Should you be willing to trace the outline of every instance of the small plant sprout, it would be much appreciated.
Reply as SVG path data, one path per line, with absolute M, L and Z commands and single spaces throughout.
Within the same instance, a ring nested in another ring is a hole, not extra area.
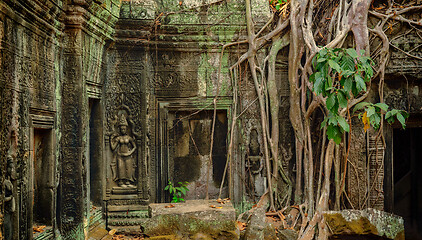
M 185 201 L 185 199 L 183 198 L 189 190 L 186 185 L 190 184 L 186 181 L 184 182 L 180 182 L 176 183 L 178 184 L 177 188 L 170 180 L 164 190 L 169 191 L 169 192 L 172 196 L 172 201 L 170 202 L 175 203 Z

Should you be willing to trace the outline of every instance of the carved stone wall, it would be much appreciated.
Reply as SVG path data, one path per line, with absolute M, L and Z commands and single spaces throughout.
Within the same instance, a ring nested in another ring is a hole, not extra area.
M 103 164 L 99 164 L 103 173 L 96 185 L 101 188 L 97 203 L 105 200 L 102 211 L 109 211 L 111 223 L 117 225 L 137 225 L 145 215 L 147 203 L 166 200 L 164 188 L 169 178 L 180 179 L 176 171 L 171 172 L 176 155 L 168 145 L 171 128 L 169 114 L 175 116 L 181 112 L 211 111 L 213 98 L 218 94 L 217 109 L 226 114 L 227 133 L 230 137 L 232 116 L 242 114 L 235 126 L 233 155 L 228 182 L 229 195 L 238 203 L 244 200 L 248 170 L 255 175 L 253 182 L 261 187 L 254 187 L 252 195 L 260 195 L 265 187 L 265 172 L 260 163 L 261 151 L 251 152 L 251 144 L 263 146 L 260 131 L 252 134 L 253 129 L 260 129 L 259 109 L 252 81 L 242 66 L 237 113 L 232 104 L 232 82 L 228 68 L 244 50 L 244 46 L 231 47 L 220 57 L 221 46 L 226 43 L 245 39 L 244 0 L 215 2 L 211 0 L 200 1 L 142 0 L 127 1 L 111 0 L 53 0 L 39 1 L 11 0 L 0 2 L 0 173 L 0 231 L 11 230 L 14 239 L 31 239 L 34 220 L 33 208 L 34 156 L 34 131 L 50 130 L 53 153 L 49 175 L 54 183 L 49 185 L 58 205 L 53 207 L 51 231 L 55 238 L 70 239 L 83 239 L 90 225 L 84 225 L 90 217 L 90 148 L 89 135 L 90 103 L 95 99 L 98 109 L 96 132 L 102 138 L 97 148 Z M 421 114 L 420 73 L 421 61 L 403 53 L 398 48 L 420 57 L 420 42 L 406 33 L 406 38 L 394 38 L 384 97 L 387 103 L 396 108 L 408 110 L 415 114 Z M 280 94 L 280 158 L 284 168 L 294 179 L 294 139 L 288 117 L 289 109 L 286 56 L 283 50 L 277 60 L 278 89 Z M 352 203 L 362 206 L 364 201 L 359 195 L 370 182 L 375 168 L 381 164 L 376 161 L 369 165 L 363 149 L 368 150 L 364 132 L 354 129 L 350 160 L 356 167 L 348 167 L 349 189 Z M 12 156 L 18 174 L 12 181 L 17 210 L 8 216 L 8 227 L 5 221 L 5 203 L 6 155 Z M 264 24 L 269 17 L 265 1 L 253 1 L 253 11 L 258 26 Z M 123 220 L 128 208 L 133 213 L 131 219 Z M 368 199 L 373 202 L 375 191 Z M 222 72 L 218 73 L 221 58 Z
M 32 186 L 30 141 L 32 128 L 30 114 L 35 113 L 43 115 L 55 116 L 56 100 L 55 89 L 59 74 L 59 70 L 55 68 L 55 64 L 60 64 L 59 56 L 60 46 L 58 42 L 63 24 L 59 23 L 57 19 L 61 11 L 62 1 L 47 1 L 41 4 L 37 2 L 12 1 L 14 2 L 1 3 L 0 19 L 1 57 L 1 67 L 0 84 L 2 93 L 1 100 L 2 107 L 1 142 L 2 163 L 6 163 L 5 159 L 6 155 L 11 155 L 18 175 L 12 180 L 13 186 L 13 193 L 16 204 L 16 209 L 11 215 L 11 225 L 3 224 L 1 230 L 11 231 L 12 235 L 7 236 L 11 239 L 28 239 L 32 234 Z M 40 19 L 41 14 L 45 20 Z M 6 170 L 4 164 L 2 171 Z M 49 23 L 44 22 L 46 19 Z M 2 214 L 4 210 L 2 206 Z
M 59 204 L 57 212 L 51 213 L 53 217 L 52 228 L 65 238 L 73 239 L 84 238 L 83 219 L 88 217 L 83 202 L 87 197 L 87 184 L 84 154 L 86 147 L 84 141 L 88 95 L 86 89 L 85 82 L 91 83 L 91 97 L 101 98 L 103 46 L 106 40 L 111 38 L 118 12 L 118 1 L 98 2 L 80 1 L 81 5 L 68 5 L 66 1 L 59 0 L 37 1 L 25 1 L 16 0 L 0 2 L 0 32 L 1 58 L 0 65 L 1 119 L 0 130 L 1 142 L 0 147 L 2 164 L 6 162 L 6 154 L 12 155 L 16 166 L 17 177 L 13 181 L 17 208 L 12 217 L 13 239 L 32 239 L 32 226 L 34 222 L 32 196 L 32 185 L 34 181 L 34 170 L 32 141 L 34 129 L 50 129 L 53 143 L 51 167 L 47 168 L 53 179 L 60 180 L 60 188 L 58 183 L 49 184 Z M 2 184 L 5 175 L 5 166 L 1 165 L 1 180 Z M 2 218 L 0 222 L 2 233 L 6 229 Z M 3 204 L 0 204 L 1 213 L 3 217 L 4 209 Z M 0 195 L 4 196 L 4 189 L 2 185 Z

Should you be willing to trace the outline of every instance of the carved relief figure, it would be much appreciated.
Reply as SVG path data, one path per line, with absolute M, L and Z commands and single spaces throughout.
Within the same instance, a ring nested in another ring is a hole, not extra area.
M 246 160 L 247 175 L 249 190 L 249 192 L 253 195 L 250 197 L 259 196 L 265 192 L 265 179 L 262 173 L 263 167 L 263 159 L 261 153 L 260 144 L 258 138 L 258 133 L 256 129 L 252 129 L 250 133 L 250 138 L 249 143 L 248 154 Z
M 14 197 L 14 189 L 13 185 L 12 180 L 14 180 L 16 176 L 13 159 L 11 155 L 7 155 L 7 171 L 6 178 L 3 184 L 4 184 L 5 194 L 4 202 L 5 206 L 5 217 L 4 221 L 5 231 L 5 239 L 12 239 L 13 237 L 13 215 L 16 209 L 16 205 Z
M 111 149 L 114 153 L 114 158 L 111 163 L 111 167 L 112 171 L 113 179 L 120 187 L 134 187 L 135 177 L 135 168 L 136 164 L 135 160 L 134 153 L 136 149 L 136 145 L 135 141 L 128 133 L 128 123 L 126 118 L 124 114 L 121 114 L 119 119 L 118 126 L 118 133 L 111 134 L 110 141 Z

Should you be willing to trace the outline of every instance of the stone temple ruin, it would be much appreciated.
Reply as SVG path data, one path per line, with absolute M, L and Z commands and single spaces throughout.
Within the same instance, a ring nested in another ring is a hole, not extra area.
M 227 68 L 246 48 L 242 46 L 229 47 L 221 58 L 223 68 L 220 80 L 217 75 L 222 44 L 245 39 L 244 1 L 238 0 L 212 2 L 188 0 L 177 1 L 163 0 L 5 0 L 0 2 L 0 162 L 1 166 L 0 211 L 1 235 L 7 239 L 83 239 L 94 226 L 105 223 L 112 228 L 138 226 L 148 215 L 148 204 L 170 201 L 169 194 L 164 189 L 168 182 L 189 181 L 187 199 L 205 199 L 207 177 L 210 182 L 208 192 L 211 199 L 217 199 L 226 163 L 229 137 L 234 139 L 233 158 L 229 165 L 222 191 L 223 197 L 229 197 L 237 209 L 247 209 L 265 192 L 267 175 L 263 169 L 259 111 L 253 84 L 246 74 L 240 84 L 240 103 L 242 110 L 234 136 L 230 136 L 233 110 L 232 84 Z M 357 208 L 373 208 L 401 215 L 405 218 L 406 230 L 417 232 L 422 226 L 422 174 L 421 148 L 422 112 L 422 61 L 409 58 L 393 47 L 387 73 L 385 99 L 390 106 L 409 111 L 411 115 L 406 132 L 397 125 L 385 126 L 386 144 L 375 151 L 374 134 L 355 127 L 350 160 L 355 167 L 348 171 L 347 189 L 352 204 Z M 280 129 L 283 168 L 294 173 L 294 137 L 289 118 L 289 89 L 287 79 L 287 51 L 282 51 L 277 60 L 278 89 L 281 94 Z M 269 17 L 265 1 L 253 0 L 253 14 L 258 24 L 264 24 Z M 420 38 L 409 35 L 395 38 L 393 44 L 409 50 L 422 45 Z M 210 159 L 210 140 L 214 98 L 217 93 L 218 97 L 214 142 Z M 361 194 L 363 189 L 375 183 L 367 199 Z M 46 226 L 42 234 L 34 233 L 33 227 Z M 212 165 L 208 174 L 206 169 L 209 160 Z M 422 57 L 420 49 L 415 54 Z

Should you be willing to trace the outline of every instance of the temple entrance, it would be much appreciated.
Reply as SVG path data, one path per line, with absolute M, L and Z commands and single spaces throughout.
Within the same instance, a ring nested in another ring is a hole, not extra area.
M 102 159 L 103 149 L 102 112 L 100 100 L 98 99 L 89 98 L 89 123 L 87 129 L 87 141 L 86 156 L 88 167 L 87 175 L 89 180 L 88 185 L 89 216 L 89 225 L 91 228 L 97 225 L 102 216 L 103 198 L 103 188 L 104 164 Z
M 55 184 L 54 179 L 55 166 L 54 161 L 53 143 L 52 139 L 53 137 L 51 129 L 39 129 L 35 128 L 33 131 L 32 151 L 32 196 L 33 202 L 32 200 L 33 221 L 34 225 L 38 225 L 53 226 L 53 218 L 55 197 L 54 188 Z
M 104 167 L 102 159 L 102 151 L 103 141 L 102 128 L 103 130 L 102 121 L 102 114 L 101 107 L 99 99 L 93 99 L 89 98 L 89 127 L 87 132 L 88 136 L 88 147 L 89 170 L 89 174 L 90 200 L 92 205 L 96 207 L 101 207 L 103 199 L 103 184 L 102 184 L 104 173 Z
M 393 136 L 393 144 L 394 142 L 393 154 L 394 204 L 393 211 L 394 213 L 403 217 L 405 222 L 405 231 L 406 239 L 411 240 L 418 240 L 422 239 L 422 166 L 422 150 L 421 146 L 422 142 L 422 128 L 410 128 L 410 127 L 405 130 L 399 129 L 394 129 Z
M 228 124 L 226 111 L 221 110 L 217 112 L 212 153 L 212 158 L 210 167 L 208 172 L 208 163 L 210 155 L 210 149 L 213 115 L 213 111 L 203 111 L 198 113 L 194 113 L 186 111 L 180 112 L 169 112 L 168 124 L 169 138 L 169 180 L 176 182 L 189 182 L 188 186 L 189 190 L 185 199 L 204 199 L 206 195 L 206 189 L 207 175 L 208 173 L 209 183 L 208 190 L 210 199 L 218 198 L 219 190 L 223 175 L 226 162 L 226 144 Z M 227 197 L 227 185 L 228 179 L 226 176 L 225 181 L 225 187 L 223 187 L 222 197 Z

